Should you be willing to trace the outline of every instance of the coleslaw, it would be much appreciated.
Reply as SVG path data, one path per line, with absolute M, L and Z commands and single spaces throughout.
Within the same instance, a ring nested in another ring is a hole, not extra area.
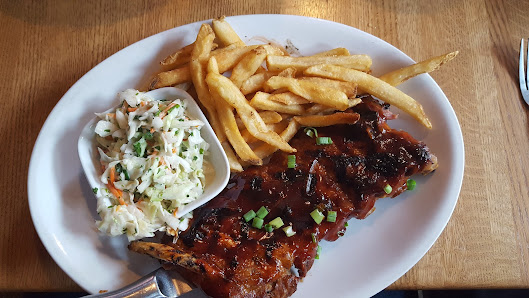
M 153 237 L 156 231 L 164 231 L 170 235 L 177 236 L 178 230 L 186 230 L 191 216 L 191 212 L 179 218 L 175 216 L 178 209 L 195 200 L 203 193 L 205 180 L 203 169 L 204 156 L 208 154 L 209 145 L 201 136 L 200 131 L 204 123 L 199 120 L 190 118 L 186 113 L 186 101 L 179 99 L 172 101 L 162 99 L 156 100 L 137 90 L 129 89 L 118 94 L 122 105 L 110 112 L 96 114 L 100 119 L 95 128 L 97 147 L 103 172 L 100 181 L 107 187 L 93 190 L 97 197 L 97 211 L 102 220 L 96 222 L 100 231 L 112 236 L 126 234 L 130 241 L 146 237 Z

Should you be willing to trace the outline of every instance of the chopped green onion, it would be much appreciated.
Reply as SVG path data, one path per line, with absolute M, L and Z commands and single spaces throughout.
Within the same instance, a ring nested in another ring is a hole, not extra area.
M 287 158 L 287 167 L 290 168 L 295 168 L 296 164 L 296 156 L 294 155 L 288 155 Z
M 315 233 L 311 233 L 312 242 L 315 243 L 317 242 L 316 235 Z
M 341 237 L 345 235 L 345 231 L 340 231 L 336 234 L 340 237 Z
M 196 156 L 195 156 L 193 157 L 193 161 L 195 161 L 199 158 Z
M 336 222 L 337 214 L 337 212 L 335 211 L 328 211 L 327 214 L 327 221 L 330 222 Z
M 289 237 L 290 237 L 296 234 L 296 233 L 297 232 L 293 231 L 292 226 L 286 226 L 288 227 L 284 227 L 283 230 L 288 238 Z
M 257 217 L 262 219 L 270 212 L 265 208 L 267 207 L 262 206 L 257 212 L 256 215 Z
M 145 150 L 147 146 L 147 144 L 144 138 L 141 138 L 138 142 L 134 143 L 134 145 L 133 146 L 137 157 L 143 157 Z
M 161 111 L 158 111 L 155 113 L 154 114 L 155 117 L 160 115 Z
M 316 140 L 316 144 L 319 145 L 328 145 L 333 143 L 332 139 L 329 137 L 318 137 Z
M 261 229 L 263 225 L 264 221 L 264 220 L 258 217 L 254 217 L 253 220 L 252 225 L 254 228 Z
M 408 179 L 407 182 L 407 190 L 414 190 L 416 186 L 416 181 L 412 179 Z
M 248 222 L 253 219 L 256 215 L 256 213 L 252 210 L 248 211 L 247 213 L 243 215 L 244 220 L 247 222 Z
M 348 227 L 349 225 L 347 221 L 344 225 L 344 227 Z
M 93 193 L 96 194 L 98 193 L 98 188 L 96 187 L 92 189 Z
M 323 214 L 319 209 L 316 209 L 310 213 L 311 216 L 316 223 L 319 224 L 321 223 L 325 216 Z
M 322 249 L 320 245 L 317 246 L 317 247 L 315 259 L 319 259 L 319 255 L 321 254 Z
M 271 232 L 275 229 L 269 224 L 265 224 L 264 227 L 265 231 L 270 233 Z
M 147 132 L 143 134 L 143 137 L 147 140 L 151 140 L 153 138 L 153 134 L 149 131 L 147 131 Z
M 110 130 L 108 129 L 103 130 L 106 132 L 110 132 Z
M 386 194 L 390 194 L 392 191 L 392 187 L 388 184 L 384 187 L 384 191 Z
M 278 229 L 284 225 L 284 223 L 280 217 L 278 217 L 268 223 L 275 229 Z
M 312 127 L 308 127 L 304 129 L 304 131 L 306 134 L 308 136 L 312 138 L 315 136 L 316 137 L 318 137 L 318 134 L 316 129 Z
M 204 149 L 202 148 L 200 148 L 199 152 L 200 154 L 204 154 Z

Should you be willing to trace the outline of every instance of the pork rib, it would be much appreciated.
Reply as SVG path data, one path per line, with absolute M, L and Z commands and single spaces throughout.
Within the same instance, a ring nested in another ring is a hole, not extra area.
M 437 168 L 437 159 L 424 144 L 414 139 L 406 132 L 391 129 L 385 121 L 394 118 L 387 105 L 382 105 L 370 97 L 363 97 L 363 102 L 346 112 L 360 114 L 357 124 L 328 127 L 318 129 L 319 136 L 331 137 L 333 143 L 329 145 L 317 145 L 315 140 L 301 131 L 291 140 L 291 145 L 298 150 L 296 154 L 296 168 L 287 169 L 287 153 L 276 152 L 268 164 L 260 167 L 252 167 L 232 177 L 226 189 L 214 199 L 194 212 L 194 219 L 189 229 L 181 233 L 177 242 L 158 247 L 162 253 L 155 253 L 141 249 L 152 244 L 131 244 L 131 250 L 147 254 L 178 266 L 174 266 L 182 275 L 199 286 L 209 295 L 216 297 L 286 297 L 295 292 L 297 284 L 312 266 L 320 239 L 335 241 L 346 229 L 344 225 L 351 218 L 363 219 L 372 212 L 376 199 L 389 196 L 394 197 L 406 190 L 408 177 L 418 173 L 426 174 Z M 242 218 L 250 209 L 256 211 L 264 205 L 270 212 L 265 219 L 266 223 L 279 216 L 287 226 L 291 225 L 296 234 L 289 238 L 280 228 L 270 233 L 254 228 Z M 318 225 L 309 214 L 316 209 L 338 212 L 336 222 L 323 221 Z M 181 255 L 189 256 L 186 263 L 175 261 Z M 387 185 L 392 186 L 389 194 L 384 191 Z

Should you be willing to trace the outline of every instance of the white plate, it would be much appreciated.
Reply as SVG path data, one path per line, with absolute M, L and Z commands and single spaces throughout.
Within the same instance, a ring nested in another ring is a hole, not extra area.
M 116 93 L 127 88 L 139 88 L 158 68 L 157 63 L 175 49 L 194 41 L 200 22 L 168 30 L 140 41 L 114 54 L 83 76 L 64 96 L 49 115 L 37 139 L 31 159 L 28 177 L 28 193 L 30 209 L 35 227 L 48 252 L 65 272 L 84 289 L 92 293 L 120 288 L 158 267 L 158 262 L 148 257 L 128 252 L 126 238 L 108 238 L 97 233 L 94 222 L 97 217 L 95 199 L 82 171 L 76 150 L 76 143 L 82 128 L 93 116 L 94 112 L 103 111 L 116 104 Z M 335 296 L 369 297 L 385 288 L 409 270 L 429 249 L 443 230 L 451 215 L 458 198 L 464 170 L 464 149 L 462 136 L 458 121 L 448 100 L 434 80 L 428 75 L 420 75 L 398 87 L 421 102 L 434 127 L 430 132 L 402 112 L 399 119 L 389 122 L 394 127 L 405 129 L 418 139 L 424 141 L 438 157 L 440 166 L 434 173 L 425 177 L 417 177 L 417 190 L 407 192 L 395 199 L 384 199 L 377 202 L 377 210 L 365 220 L 351 220 L 345 236 L 333 243 L 322 243 L 323 253 L 293 296 L 300 297 L 315 297 L 328 295 L 330 289 Z M 340 46 L 348 48 L 352 53 L 367 53 L 373 58 L 373 73 L 377 75 L 413 63 L 412 59 L 391 45 L 371 35 L 348 26 L 327 21 L 299 16 L 275 15 L 233 16 L 227 20 L 246 42 L 253 37 L 266 37 L 283 44 L 289 39 L 305 55 Z

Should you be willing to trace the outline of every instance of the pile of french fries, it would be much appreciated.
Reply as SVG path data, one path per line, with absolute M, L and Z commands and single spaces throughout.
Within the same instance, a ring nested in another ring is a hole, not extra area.
M 223 17 L 212 21 L 212 25 L 202 24 L 195 42 L 173 53 L 161 62 L 162 66 L 171 70 L 160 72 L 154 77 L 149 86 L 153 89 L 169 86 L 185 86 L 192 82 L 200 103 L 206 111 L 209 120 L 228 157 L 232 171 L 237 172 L 250 165 L 262 165 L 264 159 L 276 151 L 296 152 L 288 143 L 301 126 L 319 127 L 340 124 L 354 124 L 358 119 L 358 114 L 343 112 L 361 102 L 357 93 L 367 93 L 406 112 L 427 128 L 431 128 L 431 124 L 419 103 L 395 87 L 406 80 L 422 73 L 431 72 L 456 56 L 458 51 L 427 60 L 386 74 L 378 78 L 370 75 L 372 60 L 368 55 L 351 55 L 346 48 L 338 48 L 305 57 L 291 57 L 283 47 L 270 44 L 256 45 L 246 45 Z

